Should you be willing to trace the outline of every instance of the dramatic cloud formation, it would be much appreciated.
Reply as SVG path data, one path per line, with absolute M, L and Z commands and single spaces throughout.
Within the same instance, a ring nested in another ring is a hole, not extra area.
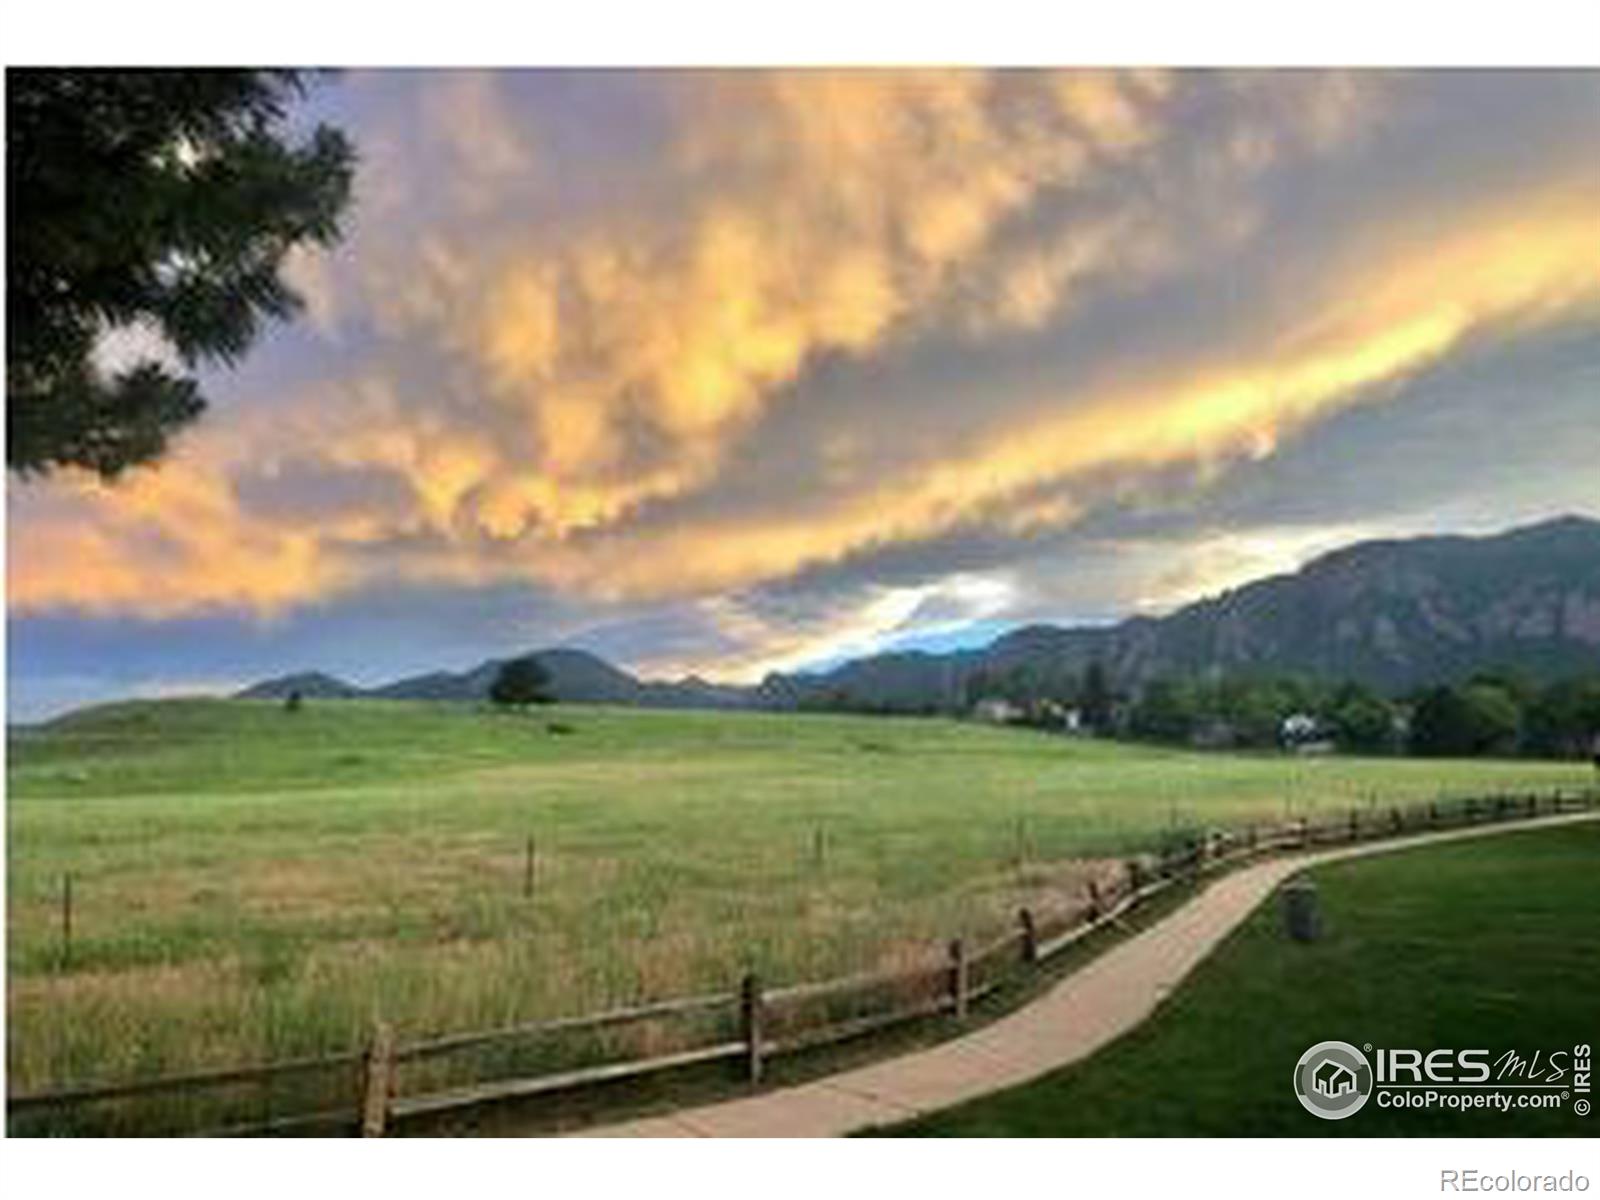
M 643 667 L 743 677 L 917 634 L 934 637 L 1011 620 L 1095 616 L 1168 603 L 1370 530 L 1420 527 L 1411 478 L 1332 511 L 1338 478 L 1308 467 L 1274 488 L 1259 482 L 1337 430 L 1359 428 L 1376 448 L 1444 375 L 1516 358 L 1518 404 L 1549 407 L 1582 440 L 1571 357 L 1592 363 L 1600 324 L 1600 76 L 1582 73 L 794 72 L 355 73 L 328 100 L 364 150 L 355 232 L 340 250 L 291 264 L 310 311 L 235 375 L 210 381 L 217 408 L 168 463 L 110 488 L 84 477 L 11 487 L 10 615 L 21 630 L 46 619 L 149 632 L 199 620 L 300 633 L 368 609 L 381 593 L 426 596 L 438 644 L 506 650 L 499 620 L 458 639 L 473 605 L 444 599 L 493 594 L 527 643 L 576 639 Z M 1434 481 L 1467 461 L 1445 438 L 1420 448 L 1416 478 Z M 1229 495 L 1274 496 L 1295 513 L 1226 511 Z M 400 658 L 375 647 L 376 674 Z

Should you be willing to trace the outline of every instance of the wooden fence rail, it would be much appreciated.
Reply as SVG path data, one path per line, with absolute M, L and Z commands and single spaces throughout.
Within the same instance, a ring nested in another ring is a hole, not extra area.
M 696 1064 L 745 1057 L 749 1050 L 743 1040 L 728 1042 L 649 1059 L 618 1062 L 524 1079 L 503 1080 L 436 1093 L 394 1099 L 390 1104 L 389 1117 L 396 1120 L 430 1114 L 458 1111 L 487 1103 L 573 1089 L 580 1086 L 646 1075 Z
M 557 1034 L 619 1027 L 657 1018 L 732 1009 L 736 998 L 726 992 L 664 1001 L 587 1015 L 509 1026 L 493 1030 L 453 1035 L 411 1044 L 397 1049 L 396 1056 L 398 1062 L 409 1062 L 507 1041 L 550 1036 Z
M 742 1063 L 741 1074 L 752 1085 L 760 1085 L 767 1060 L 947 1013 L 965 1020 L 972 1006 L 1001 989 L 1010 970 L 1030 970 L 1095 934 L 1163 891 L 1259 856 L 1446 827 L 1575 811 L 1600 805 L 1600 788 L 1575 791 L 1505 793 L 1378 810 L 1350 810 L 1313 826 L 1305 816 L 1278 826 L 1251 825 L 1240 831 L 1207 830 L 1154 854 L 1128 860 L 1124 875 L 1111 885 L 1092 881 L 1078 903 L 1049 919 L 1026 907 L 1018 912 L 1017 927 L 973 948 L 963 938 L 949 942 L 941 964 L 897 972 L 861 974 L 767 990 L 753 973 L 730 992 L 669 999 L 601 1012 L 398 1044 L 387 1026 L 378 1025 L 367 1048 L 325 1056 L 7 1097 L 8 1118 L 98 1104 L 272 1082 L 322 1072 L 349 1070 L 353 1094 L 347 1107 L 295 1113 L 203 1131 L 212 1135 L 258 1135 L 319 1131 L 382 1136 L 395 1122 L 723 1061 Z M 735 1036 L 652 1057 L 406 1094 L 397 1085 L 400 1066 L 497 1044 L 624 1027 L 642 1022 L 708 1016 L 736 1020 Z M 870 1010 L 786 1028 L 808 1006 L 822 1008 L 852 998 L 868 1001 Z
M 116 1084 L 89 1086 L 8 1097 L 7 1108 L 9 1114 L 65 1105 L 117 1100 L 154 1095 L 167 1092 L 187 1092 L 325 1071 L 342 1066 L 354 1067 L 364 1062 L 365 1054 L 362 1050 L 319 1057 L 277 1061 L 273 1063 L 162 1077 Z

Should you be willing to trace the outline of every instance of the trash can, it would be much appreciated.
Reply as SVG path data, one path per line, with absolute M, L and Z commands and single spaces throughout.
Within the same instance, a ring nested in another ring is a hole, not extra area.
M 1310 942 L 1320 939 L 1322 932 L 1322 922 L 1316 885 L 1310 879 L 1296 879 L 1285 885 L 1280 892 L 1286 932 L 1291 939 L 1300 942 Z

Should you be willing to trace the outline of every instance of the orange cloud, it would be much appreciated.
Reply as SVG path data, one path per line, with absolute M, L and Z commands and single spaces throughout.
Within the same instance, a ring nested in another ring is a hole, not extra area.
M 229 484 L 213 469 L 183 459 L 162 470 L 144 472 L 126 486 L 113 488 L 86 482 L 36 503 L 13 495 L 8 533 L 8 601 L 12 611 L 65 609 L 171 617 L 214 607 L 268 614 L 336 589 L 349 578 L 325 543 L 334 531 L 324 527 L 299 531 L 254 519 L 234 502 Z
M 1581 188 L 1485 215 L 1438 244 L 1376 266 L 1364 263 L 1317 298 L 1306 321 L 1286 324 L 1272 343 L 1233 359 L 1163 366 L 1161 377 L 1056 404 L 1041 397 L 1030 416 L 996 432 L 985 443 L 862 491 L 825 499 L 801 512 L 740 517 L 650 534 L 650 554 L 625 534 L 575 552 L 553 546 L 540 574 L 570 587 L 631 598 L 743 587 L 871 549 L 1004 519 L 1013 500 L 1034 511 L 1033 490 L 1115 471 L 1128 474 L 1176 465 L 1208 466 L 1234 457 L 1268 454 L 1279 439 L 1330 413 L 1374 396 L 1369 389 L 1423 368 L 1475 333 L 1559 317 L 1600 317 L 1600 278 L 1592 271 L 1592 247 L 1600 242 L 1600 206 L 1592 189 Z
M 421 288 L 393 299 L 389 311 L 403 328 L 440 338 L 481 373 L 494 406 L 509 417 L 513 464 L 488 481 L 475 517 L 496 538 L 534 531 L 559 537 L 615 523 L 642 506 L 691 492 L 712 480 L 728 452 L 814 359 L 829 354 L 864 356 L 918 320 L 951 287 L 955 270 L 974 267 L 1002 225 L 1047 190 L 1068 185 L 1100 158 L 1126 156 L 1157 137 L 1162 87 L 1155 76 L 999 77 L 977 72 L 859 72 L 707 74 L 686 102 L 684 131 L 667 174 L 686 198 L 664 197 L 665 220 L 618 214 L 551 244 L 536 237 L 478 252 L 462 237 L 425 247 Z
M 1592 167 L 1552 166 L 1544 192 L 1428 213 L 1410 229 L 1401 213 L 1333 246 L 1289 312 L 1271 295 L 1255 299 L 1246 331 L 1229 343 L 1084 377 L 1079 385 L 973 398 L 959 437 L 920 427 L 917 397 L 883 396 L 906 452 L 891 468 L 869 463 L 852 428 L 824 430 L 813 494 L 715 503 L 732 467 L 762 454 L 769 426 L 808 403 L 819 363 L 892 357 L 931 343 L 969 347 L 1062 321 L 1092 279 L 1131 289 L 1251 236 L 1255 219 L 1242 198 L 1251 181 L 1292 154 L 1331 153 L 1362 134 L 1380 88 L 1331 76 L 1250 77 L 1236 86 L 1265 98 L 1214 133 L 1217 219 L 1197 230 L 1163 208 L 1160 189 L 1052 222 L 1046 209 L 1063 197 L 1115 195 L 1120 172 L 1159 167 L 1189 80 L 1161 73 L 781 72 L 698 76 L 678 95 L 680 132 L 650 175 L 656 190 L 545 229 L 489 218 L 506 176 L 546 169 L 498 96 L 480 81 L 461 86 L 430 109 L 453 137 L 451 155 L 483 163 L 462 178 L 461 221 L 426 231 L 397 258 L 354 263 L 337 286 L 317 274 L 318 306 L 332 321 L 360 308 L 395 355 L 283 398 L 213 414 L 170 463 L 111 488 L 80 480 L 13 490 L 10 604 L 15 612 L 68 607 L 163 616 L 221 606 L 270 613 L 340 589 L 399 577 L 469 583 L 513 578 L 603 598 L 705 597 L 969 527 L 1023 534 L 1072 522 L 1103 482 L 1176 466 L 1217 471 L 1425 366 L 1477 335 L 1597 315 L 1600 191 Z M 272 482 L 303 466 L 398 480 L 398 491 L 293 520 L 251 501 L 239 481 Z M 401 350 L 438 361 L 438 387 L 407 380 Z M 816 652 L 816 637 L 762 660 Z M 378 209 L 401 201 L 390 180 Z

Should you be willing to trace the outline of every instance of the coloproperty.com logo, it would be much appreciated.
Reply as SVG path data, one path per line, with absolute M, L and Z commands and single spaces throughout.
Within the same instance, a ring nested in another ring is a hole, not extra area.
M 1304 1108 L 1320 1118 L 1335 1120 L 1351 1117 L 1370 1102 L 1383 1109 L 1483 1109 L 1506 1113 L 1516 1109 L 1564 1109 L 1582 1118 L 1591 1114 L 1592 1050 L 1588 1043 L 1550 1052 L 1506 1050 L 1497 1054 L 1487 1049 L 1433 1049 L 1357 1047 L 1344 1041 L 1323 1041 L 1307 1049 L 1294 1068 L 1294 1092 Z

